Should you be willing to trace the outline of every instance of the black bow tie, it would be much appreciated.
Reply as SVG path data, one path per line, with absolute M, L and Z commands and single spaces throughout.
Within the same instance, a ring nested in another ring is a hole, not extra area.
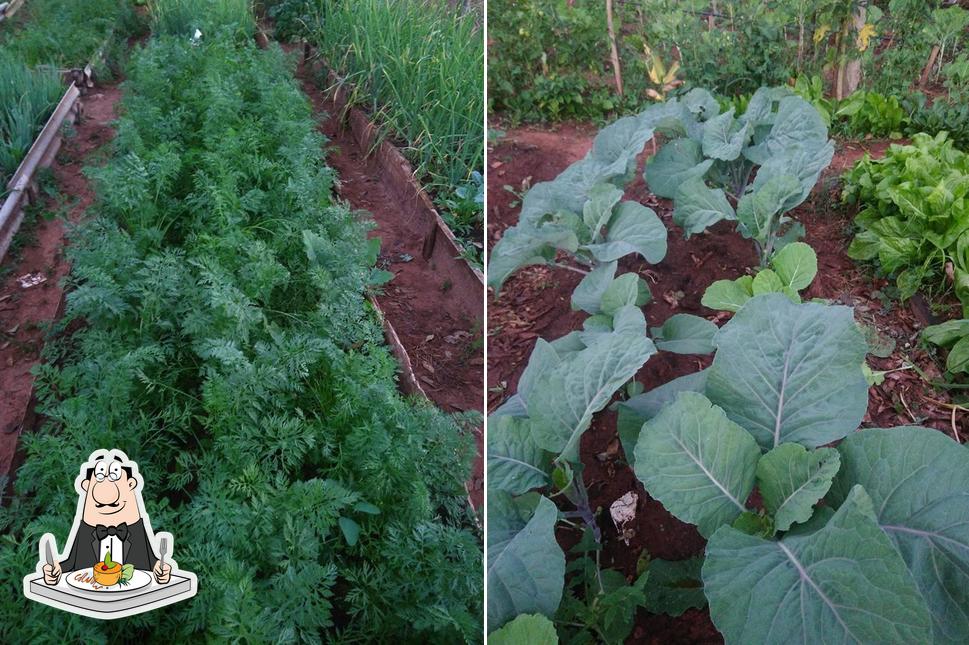
M 109 536 L 117 536 L 122 542 L 128 537 L 128 527 L 126 523 L 122 523 L 115 527 L 107 527 L 103 525 L 97 525 L 95 529 L 94 534 L 98 540 L 102 540 Z

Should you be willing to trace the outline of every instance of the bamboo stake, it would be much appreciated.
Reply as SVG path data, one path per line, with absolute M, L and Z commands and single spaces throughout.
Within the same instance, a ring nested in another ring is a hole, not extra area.
M 611 46 L 611 58 L 617 90 L 620 97 L 623 96 L 623 86 L 616 38 L 613 20 L 613 4 L 612 0 L 606 0 L 607 26 L 609 39 Z

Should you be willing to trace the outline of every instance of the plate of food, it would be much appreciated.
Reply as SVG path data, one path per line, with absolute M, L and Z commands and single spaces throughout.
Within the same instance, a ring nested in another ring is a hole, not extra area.
M 137 570 L 130 564 L 125 565 L 112 561 L 110 551 L 107 551 L 104 561 L 96 563 L 93 567 L 70 572 L 65 575 L 66 582 L 72 587 L 86 591 L 107 592 L 123 592 L 141 588 L 151 584 L 152 578 L 149 572 Z

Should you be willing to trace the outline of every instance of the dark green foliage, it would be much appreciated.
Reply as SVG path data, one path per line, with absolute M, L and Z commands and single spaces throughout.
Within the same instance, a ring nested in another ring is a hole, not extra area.
M 380 325 L 362 296 L 372 279 L 373 250 L 363 239 L 369 226 L 331 198 L 334 175 L 321 159 L 322 137 L 278 47 L 262 53 L 251 44 L 233 44 L 205 35 L 197 45 L 184 38 L 155 40 L 136 54 L 128 74 L 114 157 L 105 167 L 91 170 L 99 197 L 96 216 L 73 233 L 67 312 L 37 371 L 43 428 L 22 438 L 27 459 L 17 474 L 15 494 L 0 511 L 0 567 L 7 590 L 15 590 L 36 562 L 38 537 L 51 530 L 63 546 L 77 504 L 72 485 L 78 466 L 95 447 L 119 447 L 138 463 L 145 476 L 144 498 L 154 526 L 175 535 L 174 559 L 199 576 L 198 597 L 151 613 L 103 624 L 50 609 L 12 593 L 0 601 L 0 642 L 78 641 L 381 642 L 453 642 L 481 640 L 481 542 L 466 504 L 464 485 L 473 449 L 468 432 L 428 404 L 400 399 L 394 384 L 395 364 L 383 343 Z M 85 322 L 70 334 L 67 325 Z
M 16 169 L 57 104 L 64 90 L 58 74 L 51 70 L 33 70 L 0 48 L 0 187 L 0 194 L 5 194 L 5 188 L 10 176 Z
M 309 26 L 313 24 L 315 3 L 311 0 L 261 0 L 257 4 L 261 13 L 265 15 L 272 20 L 274 35 L 281 40 L 297 40 L 304 35 Z
M 935 100 L 929 104 L 924 94 L 920 93 L 915 93 L 902 100 L 903 106 L 909 114 L 909 122 L 905 132 L 908 137 L 920 132 L 926 133 L 934 136 L 940 132 L 945 131 L 949 133 L 948 139 L 953 142 L 955 147 L 964 151 L 969 150 L 969 105 L 954 103 L 940 99 Z
M 81 2 L 62 0 L 29 0 L 14 17 L 12 25 L 4 24 L 0 32 L 0 46 L 29 66 L 48 65 L 58 68 L 82 67 L 93 59 L 102 47 L 110 47 L 112 40 L 139 33 L 144 28 L 130 0 L 85 0 Z

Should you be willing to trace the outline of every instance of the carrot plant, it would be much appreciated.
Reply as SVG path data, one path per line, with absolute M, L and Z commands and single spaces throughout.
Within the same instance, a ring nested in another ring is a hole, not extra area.
M 10 589 L 33 564 L 37 535 L 50 530 L 63 542 L 73 512 L 68 481 L 92 446 L 118 445 L 144 468 L 150 513 L 179 536 L 179 563 L 197 573 L 200 593 L 191 601 L 133 618 L 93 626 L 89 620 L 43 607 L 12 594 L 0 601 L 0 642 L 22 642 L 47 638 L 112 641 L 151 639 L 268 642 L 480 641 L 482 545 L 463 489 L 474 445 L 460 418 L 447 416 L 426 403 L 401 399 L 395 387 L 396 364 L 383 341 L 381 324 L 362 296 L 380 278 L 373 267 L 380 244 L 366 241 L 371 224 L 333 199 L 334 172 L 322 160 L 323 137 L 279 47 L 263 51 L 218 29 L 197 39 L 159 36 L 137 51 L 129 68 L 111 161 L 89 171 L 97 192 L 97 206 L 72 236 L 68 302 L 36 374 L 44 427 L 23 437 L 25 456 L 11 497 L 0 511 L 0 568 Z

